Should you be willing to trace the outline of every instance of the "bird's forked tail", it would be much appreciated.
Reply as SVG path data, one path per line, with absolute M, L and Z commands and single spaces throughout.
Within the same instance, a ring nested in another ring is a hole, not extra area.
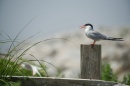
M 118 38 L 108 37 L 106 40 L 118 41 L 124 41 L 123 38 Z

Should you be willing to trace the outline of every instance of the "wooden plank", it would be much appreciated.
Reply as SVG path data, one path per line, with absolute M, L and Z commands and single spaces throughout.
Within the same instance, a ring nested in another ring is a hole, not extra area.
M 20 86 L 113 86 L 117 84 L 118 84 L 120 83 L 107 81 L 98 80 L 90 79 L 92 80 L 88 79 L 80 79 L 66 78 L 61 78 L 47 77 L 41 77 L 43 78 L 37 77 L 28 77 L 30 78 L 24 77 L 17 77 L 15 76 L 14 78 L 14 76 L 9 79 L 12 81 L 21 81 L 22 83 L 22 85 Z
M 101 79 L 101 45 L 95 45 L 93 49 L 90 45 L 86 45 L 82 44 L 81 47 L 81 78 L 84 79 Z

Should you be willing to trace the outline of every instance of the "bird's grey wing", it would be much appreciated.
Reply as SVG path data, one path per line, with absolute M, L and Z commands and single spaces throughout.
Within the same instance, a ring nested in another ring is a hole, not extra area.
M 94 40 L 103 40 L 107 39 L 107 36 L 104 35 L 96 31 L 89 31 L 88 36 L 88 37 L 93 39 Z

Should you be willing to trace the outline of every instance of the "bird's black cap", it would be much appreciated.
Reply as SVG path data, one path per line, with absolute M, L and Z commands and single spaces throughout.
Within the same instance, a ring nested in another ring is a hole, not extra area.
M 88 23 L 83 26 L 91 26 L 93 29 L 93 25 L 89 23 Z

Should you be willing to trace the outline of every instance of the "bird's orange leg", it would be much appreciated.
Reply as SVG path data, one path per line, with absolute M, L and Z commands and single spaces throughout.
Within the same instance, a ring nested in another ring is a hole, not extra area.
M 95 39 L 92 45 L 91 43 L 91 47 L 93 48 L 96 42 Z

